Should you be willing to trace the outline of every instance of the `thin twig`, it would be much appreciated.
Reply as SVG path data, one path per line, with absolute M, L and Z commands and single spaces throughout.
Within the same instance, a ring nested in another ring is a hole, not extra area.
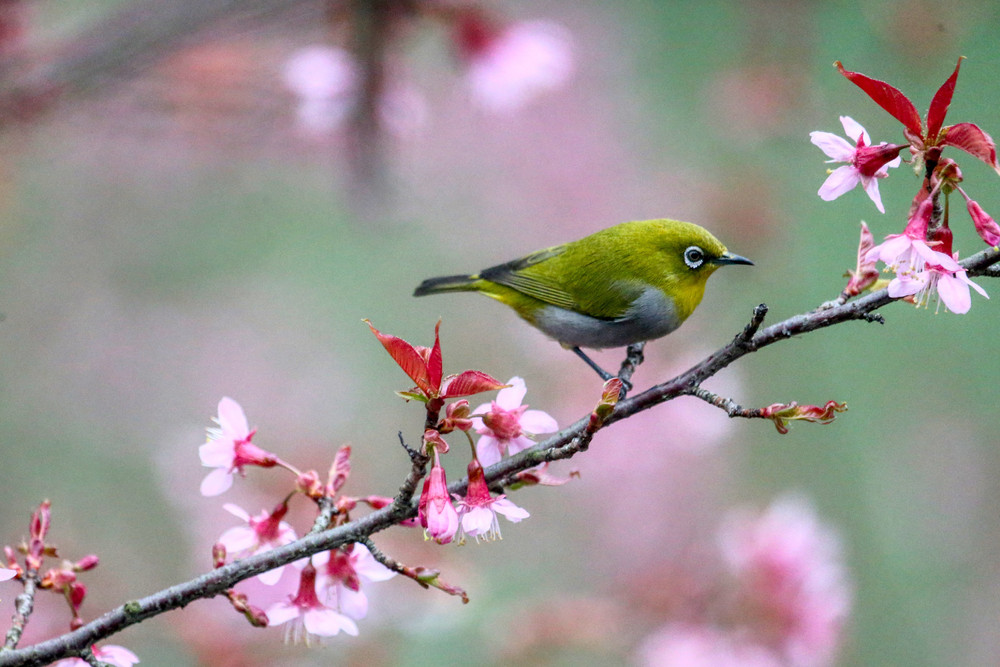
M 39 582 L 38 573 L 36 569 L 29 568 L 24 571 L 23 578 L 24 585 L 23 590 L 15 599 L 15 612 L 12 619 L 12 624 L 6 635 L 4 649 L 14 649 L 18 644 L 32 612 L 34 600 Z

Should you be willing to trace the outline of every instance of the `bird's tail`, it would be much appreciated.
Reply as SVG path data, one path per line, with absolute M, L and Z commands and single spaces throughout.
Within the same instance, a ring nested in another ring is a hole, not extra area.
M 460 291 L 476 291 L 475 283 L 479 280 L 479 275 L 453 275 L 426 279 L 415 289 L 414 296 L 421 296 L 430 294 Z

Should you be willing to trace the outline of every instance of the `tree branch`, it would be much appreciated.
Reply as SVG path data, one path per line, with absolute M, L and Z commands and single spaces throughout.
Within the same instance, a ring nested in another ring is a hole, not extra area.
M 413 465 L 393 503 L 347 524 L 306 536 L 296 542 L 239 560 L 193 579 L 140 599 L 128 602 L 72 632 L 27 648 L 0 651 L 0 667 L 42 665 L 67 656 L 80 654 L 85 648 L 143 620 L 186 605 L 196 600 L 220 595 L 240 581 L 319 552 L 354 542 L 370 543 L 370 536 L 416 515 L 418 508 L 412 496 L 427 463 L 410 453 Z M 794 316 L 760 330 L 768 308 L 763 305 L 756 307 L 748 324 L 732 341 L 676 377 L 619 402 L 605 422 L 588 432 L 589 415 L 535 446 L 486 469 L 486 482 L 509 485 L 518 481 L 517 474 L 545 462 L 569 458 L 585 448 L 599 428 L 624 419 L 681 395 L 695 393 L 700 384 L 743 356 L 783 340 L 848 321 L 882 322 L 875 311 L 893 301 L 885 289 L 847 303 Z M 1000 251 L 990 249 L 967 258 L 960 263 L 971 273 L 984 274 L 1000 260 Z M 450 484 L 449 493 L 464 494 L 469 481 L 465 479 Z

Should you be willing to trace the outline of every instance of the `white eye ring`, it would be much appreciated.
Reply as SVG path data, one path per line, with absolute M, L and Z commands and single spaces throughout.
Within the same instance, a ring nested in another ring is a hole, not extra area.
M 697 246 L 690 246 L 684 251 L 683 256 L 684 261 L 687 266 L 692 269 L 698 269 L 704 262 L 704 253 L 702 249 Z

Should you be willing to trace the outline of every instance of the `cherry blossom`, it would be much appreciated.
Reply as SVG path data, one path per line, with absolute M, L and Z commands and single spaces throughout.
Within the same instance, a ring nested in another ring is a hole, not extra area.
M 321 590 L 326 605 L 356 620 L 364 619 L 368 610 L 368 598 L 361 589 L 361 579 L 371 582 L 386 581 L 397 574 L 375 560 L 369 549 L 365 545 L 356 543 L 348 547 L 316 554 L 313 559 L 318 571 L 317 588 Z
M 203 466 L 216 468 L 205 477 L 201 485 L 201 493 L 205 496 L 213 496 L 221 494 L 231 487 L 234 473 L 244 474 L 243 467 L 247 465 L 255 465 L 263 467 L 273 467 L 279 463 L 276 456 L 250 443 L 256 431 L 250 429 L 242 408 L 236 401 L 228 397 L 220 399 L 218 407 L 218 416 L 215 420 L 220 427 L 208 429 L 208 443 L 199 447 L 199 455 Z
M 324 604 L 317 593 L 317 570 L 310 562 L 301 569 L 298 592 L 286 601 L 277 603 L 269 607 L 266 612 L 270 627 L 290 623 L 286 630 L 286 639 L 295 642 L 301 640 L 308 644 L 313 636 L 333 636 L 342 631 L 353 636 L 358 636 L 358 628 L 354 621 L 347 616 Z
M 528 512 L 507 499 L 503 493 L 493 498 L 486 482 L 483 467 L 475 457 L 468 466 L 468 489 L 465 497 L 455 496 L 457 502 L 462 534 L 476 538 L 477 543 L 482 536 L 487 541 L 502 538 L 497 515 L 502 514 L 510 521 L 516 523 L 530 516 Z
M 233 559 L 240 559 L 290 543 L 296 539 L 295 530 L 282 519 L 289 509 L 286 503 L 279 504 L 272 513 L 264 510 L 256 516 L 251 516 L 242 508 L 234 504 L 228 503 L 222 506 L 225 510 L 244 521 L 247 525 L 233 527 L 227 530 L 220 536 L 219 541 L 226 549 L 227 554 Z M 280 580 L 284 565 L 262 573 L 256 578 L 266 585 L 274 585 Z
M 877 179 L 888 177 L 888 168 L 899 166 L 901 160 L 898 153 L 906 146 L 883 143 L 872 147 L 869 135 L 862 126 L 848 116 L 840 116 L 846 134 L 853 143 L 831 133 L 815 131 L 810 133 L 811 141 L 832 159 L 827 162 L 846 162 L 847 164 L 832 171 L 818 191 L 819 196 L 826 201 L 832 201 L 860 184 L 881 213 L 885 212 L 879 192 Z
M 527 391 L 523 378 L 513 377 L 507 382 L 510 386 L 498 392 L 496 399 L 490 403 L 478 406 L 472 413 L 476 417 L 476 430 L 481 436 L 477 444 L 477 457 L 484 467 L 497 463 L 505 452 L 512 455 L 534 445 L 533 437 L 539 434 L 550 433 L 558 430 L 558 425 L 554 418 L 545 412 L 538 410 L 529 410 L 521 403 Z

